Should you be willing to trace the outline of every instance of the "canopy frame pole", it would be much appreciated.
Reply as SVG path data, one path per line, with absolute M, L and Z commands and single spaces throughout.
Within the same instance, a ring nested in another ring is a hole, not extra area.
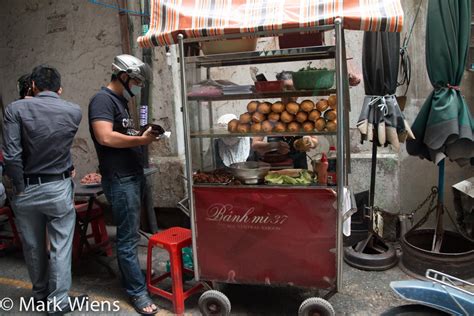
M 345 128 L 345 107 L 344 89 L 347 76 L 343 76 L 343 72 L 344 68 L 343 63 L 345 63 L 344 56 L 344 36 L 342 22 L 342 18 L 336 18 L 335 23 L 336 59 L 336 84 L 337 106 L 337 149 L 337 177 L 338 181 L 337 190 L 337 216 L 336 245 L 336 267 L 337 274 L 336 291 L 339 291 L 342 287 L 343 257 L 342 221 L 342 215 L 344 196 L 344 189 L 346 185 L 346 171 L 345 150 L 344 132 Z
M 438 191 L 436 211 L 436 224 L 435 231 L 433 236 L 432 249 L 433 252 L 440 252 L 443 240 L 444 234 L 443 222 L 444 208 L 445 171 L 445 158 L 438 163 Z
M 190 217 L 191 219 L 192 243 L 194 267 L 194 274 L 196 281 L 199 281 L 199 266 L 197 258 L 196 240 L 195 211 L 194 200 L 192 188 L 193 188 L 193 177 L 191 149 L 190 129 L 189 118 L 189 111 L 187 101 L 187 92 L 185 60 L 184 41 L 184 36 L 180 34 L 178 35 L 179 53 L 181 87 L 181 99 L 182 105 L 181 109 L 183 117 L 185 148 L 186 165 L 187 191 Z

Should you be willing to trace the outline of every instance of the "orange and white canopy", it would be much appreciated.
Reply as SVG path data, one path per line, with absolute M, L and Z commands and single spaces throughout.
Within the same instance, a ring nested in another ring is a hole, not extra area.
M 207 37 L 263 31 L 272 31 L 278 34 L 278 30 L 296 29 L 328 25 L 332 25 L 337 17 L 343 18 L 343 28 L 353 30 L 395 32 L 400 32 L 403 25 L 403 11 L 399 0 L 151 0 L 151 17 L 149 30 L 146 35 L 138 38 L 138 43 L 143 47 L 148 47 L 168 45 L 176 43 L 178 34 L 183 34 L 185 38 L 192 38 L 205 40 Z

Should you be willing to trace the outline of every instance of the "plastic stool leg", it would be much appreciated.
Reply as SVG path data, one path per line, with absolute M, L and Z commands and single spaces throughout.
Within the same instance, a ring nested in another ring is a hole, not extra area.
M 170 266 L 172 281 L 173 304 L 175 313 L 179 315 L 184 313 L 185 308 L 184 307 L 184 299 L 185 301 L 183 288 L 182 269 L 182 262 L 181 249 L 172 248 L 170 252 Z
M 148 243 L 147 260 L 146 281 L 147 286 L 150 290 L 151 285 L 152 286 L 151 280 L 152 262 L 153 246 L 150 242 Z

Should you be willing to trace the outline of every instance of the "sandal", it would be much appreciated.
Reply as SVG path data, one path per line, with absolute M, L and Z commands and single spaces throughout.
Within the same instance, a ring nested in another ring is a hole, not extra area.
M 149 306 L 154 305 L 154 303 L 148 294 L 142 294 L 144 295 L 138 296 L 130 297 L 130 301 L 136 312 L 142 315 L 154 315 L 158 312 L 158 308 L 157 307 L 150 312 L 146 312 L 144 309 Z

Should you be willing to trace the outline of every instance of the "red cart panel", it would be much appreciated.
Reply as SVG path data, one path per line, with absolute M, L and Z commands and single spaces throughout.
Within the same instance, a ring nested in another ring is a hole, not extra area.
M 227 283 L 289 285 L 327 289 L 334 288 L 336 280 L 336 251 L 337 201 L 336 193 L 332 189 L 293 187 L 289 188 L 259 187 L 216 187 L 194 186 L 196 242 L 200 279 Z

